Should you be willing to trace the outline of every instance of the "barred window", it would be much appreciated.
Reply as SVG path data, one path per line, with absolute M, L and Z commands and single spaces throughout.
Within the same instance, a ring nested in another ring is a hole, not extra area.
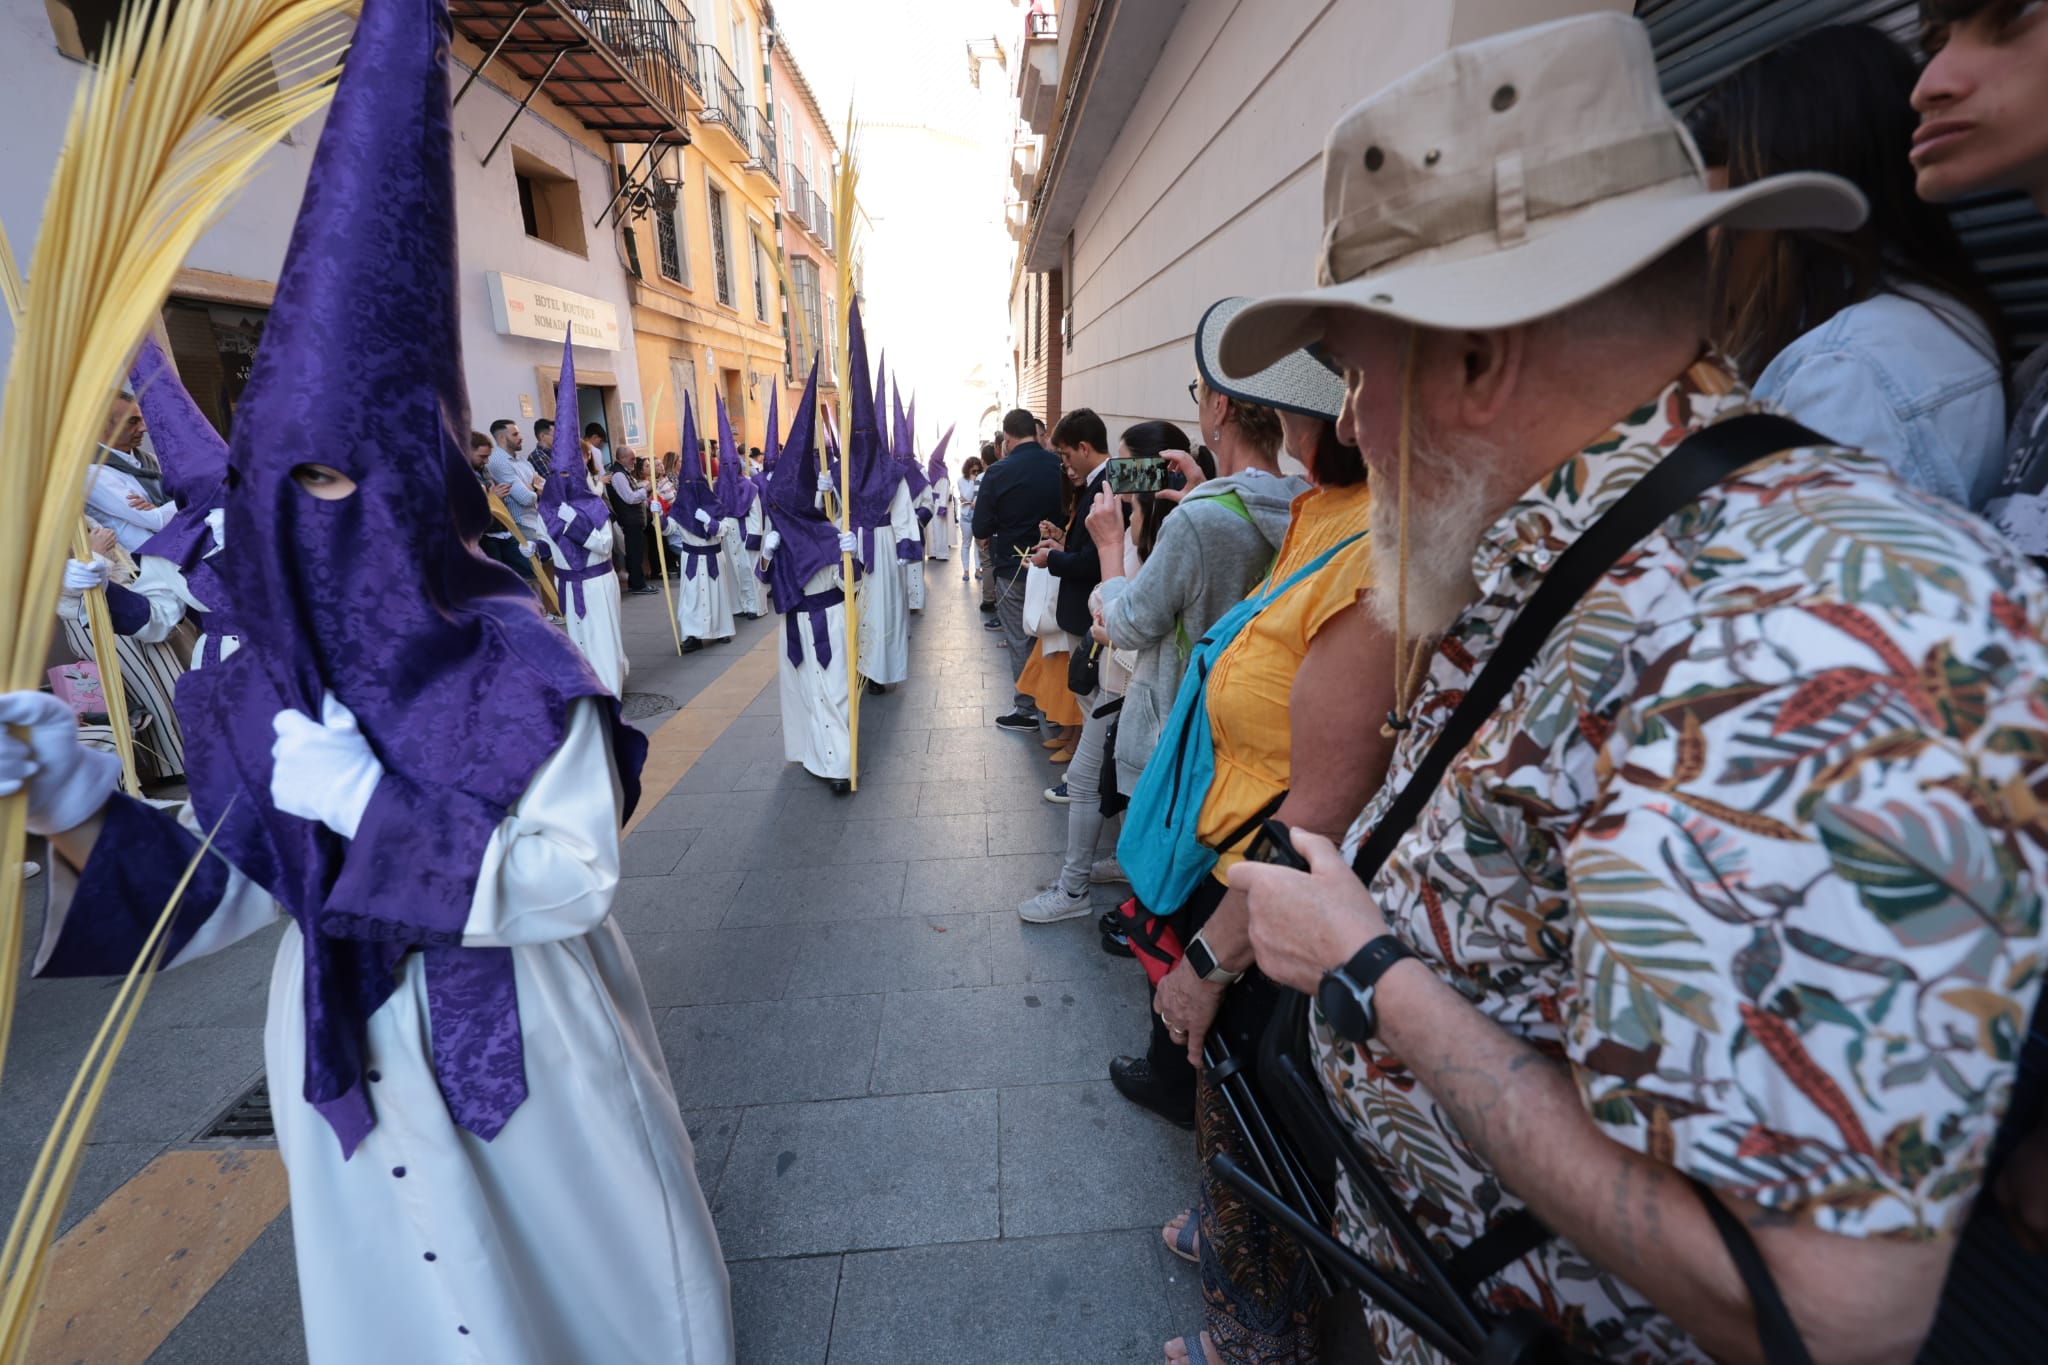
M 656 229 L 658 265 L 660 273 L 664 278 L 680 283 L 684 280 L 678 230 L 674 214 L 657 210 L 653 215 Z
M 735 306 L 728 236 L 728 225 L 725 193 L 716 186 L 708 186 L 708 202 L 711 221 L 709 225 L 714 259 L 714 278 L 718 302 L 728 307 Z

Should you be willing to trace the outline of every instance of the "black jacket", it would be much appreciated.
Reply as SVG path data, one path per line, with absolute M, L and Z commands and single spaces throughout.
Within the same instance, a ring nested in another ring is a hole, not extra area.
M 1102 578 L 1098 550 L 1085 524 L 1088 513 L 1108 476 L 1108 464 L 1106 460 L 1096 471 L 1078 498 L 1064 538 L 1065 549 L 1049 552 L 1048 568 L 1058 580 L 1057 619 L 1061 629 L 1084 640 L 1088 639 L 1093 622 L 1088 603 L 1090 595 Z
M 1059 458 L 1035 441 L 1017 446 L 987 471 L 978 490 L 972 529 L 974 539 L 990 541 L 991 568 L 998 579 L 1009 580 L 1021 575 L 1028 566 L 1028 554 L 1038 542 L 1040 521 L 1056 521 L 1061 513 L 1061 488 L 1065 478 Z

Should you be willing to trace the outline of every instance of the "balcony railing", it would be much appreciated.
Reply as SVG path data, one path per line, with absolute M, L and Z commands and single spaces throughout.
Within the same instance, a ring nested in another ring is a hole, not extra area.
M 778 178 L 778 147 L 772 121 L 763 110 L 756 106 L 748 111 L 751 117 L 752 135 L 750 146 L 753 153 L 754 168 L 763 171 L 772 181 Z
M 811 195 L 811 221 L 820 240 L 829 247 L 829 238 L 833 219 L 830 207 L 822 197 L 813 191 Z
M 747 143 L 748 110 L 742 82 L 715 45 L 703 42 L 697 46 L 699 71 L 705 107 L 700 116 L 702 124 L 724 124 L 743 145 Z
M 662 0 L 572 0 L 570 11 L 660 103 L 672 110 L 685 110 L 684 85 L 696 89 L 694 18 L 679 4 L 671 5 Z
M 812 195 L 807 178 L 792 165 L 787 168 L 784 199 L 786 212 L 799 223 L 809 226 L 812 222 Z
M 1047 39 L 1057 39 L 1059 33 L 1057 13 L 1034 10 L 1026 15 L 1026 40 Z
M 680 0 L 446 0 L 455 32 L 477 45 L 486 55 L 455 92 L 458 104 L 488 67 L 530 85 L 613 144 L 642 144 L 663 139 L 680 139 L 700 99 L 694 21 Z

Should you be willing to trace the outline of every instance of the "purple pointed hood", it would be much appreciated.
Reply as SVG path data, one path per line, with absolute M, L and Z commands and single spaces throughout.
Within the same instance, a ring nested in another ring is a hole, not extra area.
M 229 634 L 226 589 L 209 558 L 214 542 L 207 515 L 225 505 L 229 448 L 188 392 L 153 337 L 144 339 L 131 368 L 130 382 L 148 427 L 162 471 L 165 491 L 180 508 L 169 523 L 144 543 L 140 553 L 169 560 L 180 568 L 194 597 L 209 609 L 208 634 Z
M 304 933 L 305 1098 L 326 1117 L 348 1155 L 376 1122 L 365 1056 L 366 1022 L 392 992 L 407 953 L 421 953 L 437 1079 L 453 1120 L 485 1141 L 497 1135 L 527 1094 L 511 950 L 461 946 L 484 850 L 541 765 L 559 748 L 580 697 L 604 698 L 617 770 L 631 811 L 646 740 L 619 721 L 617 705 L 514 574 L 479 554 L 476 537 L 490 524 L 485 497 L 465 457 L 469 425 L 460 341 L 449 71 L 450 26 L 444 0 L 366 0 L 315 154 L 270 316 L 232 434 L 226 546 L 217 558 L 241 627 L 241 650 L 217 666 L 186 674 L 179 684 L 193 806 L 232 864 L 276 896 Z M 317 717 L 328 692 L 351 709 L 384 770 L 352 841 L 271 804 L 273 717 L 286 708 Z M 300 486 L 293 469 L 317 462 L 355 481 L 348 495 L 325 501 Z
M 837 527 L 818 506 L 817 494 L 816 427 L 818 367 L 814 359 L 803 397 L 793 417 L 788 440 L 766 472 L 766 504 L 774 531 L 781 542 L 768 564 L 765 576 L 776 611 L 790 612 L 804 596 L 805 583 L 821 569 L 840 562 Z
M 716 488 L 716 498 L 720 516 L 744 522 L 752 506 L 756 493 L 745 471 L 745 454 L 736 444 L 724 398 L 719 395 L 717 405 L 720 457 Z
M 900 475 L 890 459 L 878 418 L 878 405 L 870 398 L 866 348 L 857 299 L 849 307 L 849 371 L 847 385 L 851 406 L 849 428 L 843 435 L 846 445 L 845 458 L 851 461 L 853 529 L 867 530 L 889 524 L 891 504 Z
M 926 472 L 928 480 L 935 485 L 940 479 L 949 477 L 949 472 L 944 457 L 955 427 L 949 427 L 935 447 L 928 463 Z
M 543 528 L 549 538 L 574 542 L 562 547 L 574 567 L 583 568 L 584 554 L 580 539 L 566 534 L 560 510 L 566 505 L 580 516 L 575 528 L 605 526 L 610 516 L 609 506 L 602 494 L 593 490 L 580 438 L 573 437 L 580 412 L 574 366 L 572 336 L 565 334 L 554 418 L 556 432 L 573 433 L 569 445 L 558 444 L 555 462 L 538 499 Z
M 891 456 L 913 499 L 921 495 L 929 485 L 914 455 L 914 420 L 906 416 L 900 393 L 892 390 L 892 399 L 895 417 L 894 435 L 891 447 Z
M 717 496 L 705 474 L 691 396 L 685 393 L 682 440 L 676 484 L 676 501 L 671 513 L 672 518 L 692 535 L 703 538 L 708 534 L 696 514 L 702 510 L 715 525 L 722 515 Z
M 780 453 L 780 434 L 778 428 L 778 387 L 771 387 L 761 470 L 751 476 L 758 497 L 766 498 L 768 474 L 774 468 Z

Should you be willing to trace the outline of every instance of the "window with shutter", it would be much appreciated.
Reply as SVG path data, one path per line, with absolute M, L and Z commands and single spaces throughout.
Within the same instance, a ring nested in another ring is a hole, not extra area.
M 709 225 L 713 256 L 715 292 L 718 302 L 729 307 L 734 306 L 734 294 L 731 269 L 725 194 L 718 186 L 707 185 Z

